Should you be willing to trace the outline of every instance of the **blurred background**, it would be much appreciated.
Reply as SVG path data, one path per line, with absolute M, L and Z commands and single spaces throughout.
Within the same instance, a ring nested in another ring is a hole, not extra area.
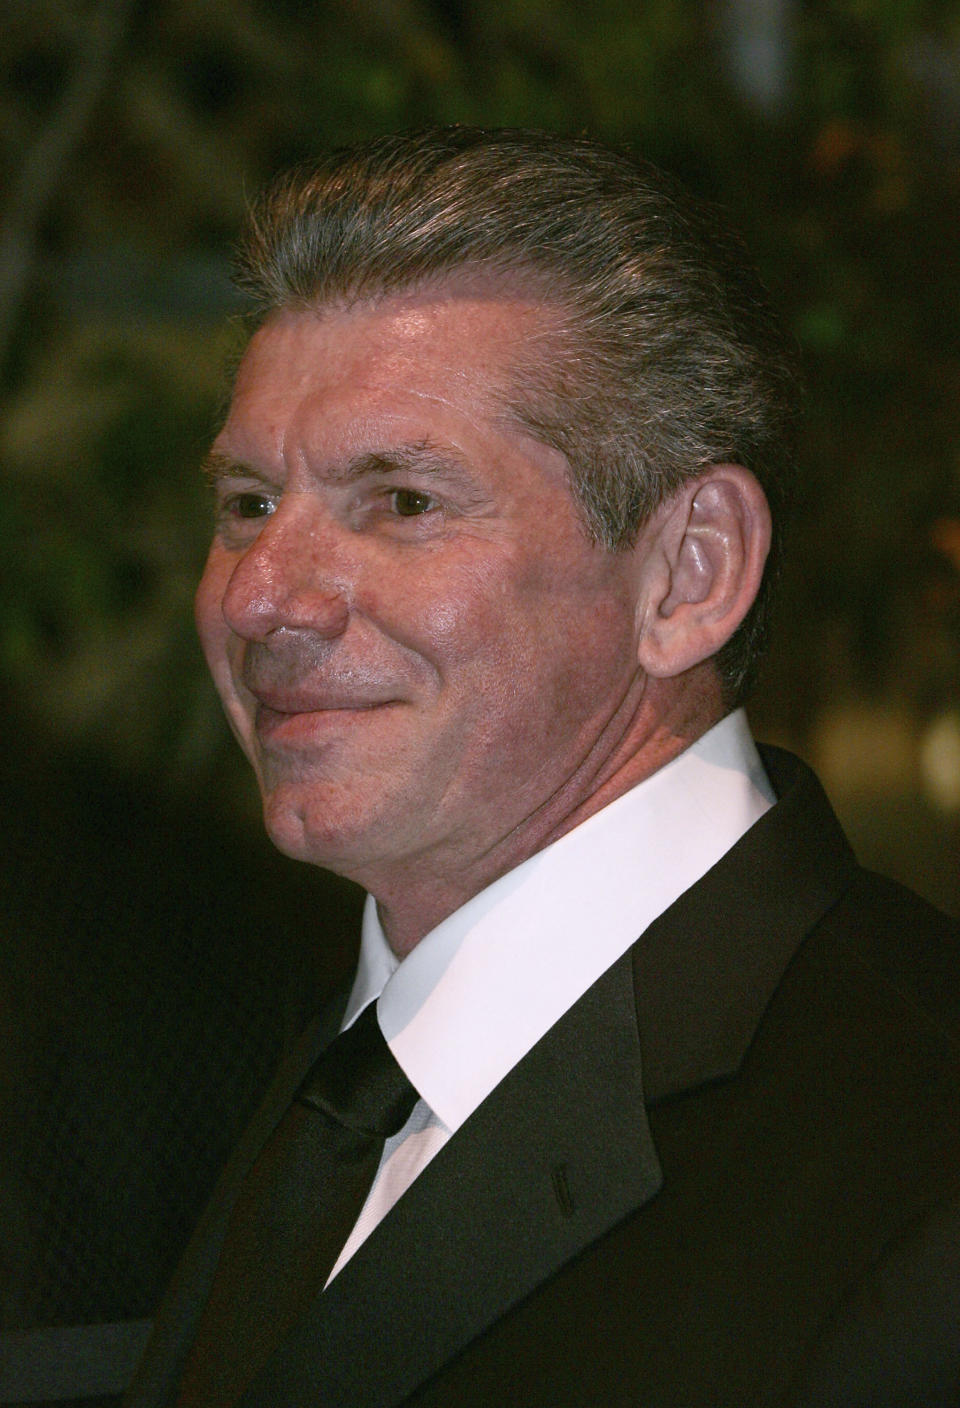
M 283 1041 L 350 966 L 354 895 L 272 854 L 260 831 L 254 792 L 224 726 L 193 637 L 190 603 L 209 528 L 195 467 L 215 425 L 236 304 L 229 280 L 230 247 L 247 198 L 272 173 L 329 145 L 428 120 L 520 124 L 579 131 L 636 148 L 727 208 L 746 235 L 803 353 L 809 393 L 801 502 L 769 665 L 751 713 L 759 737 L 792 746 L 818 768 L 862 858 L 960 914 L 960 11 L 954 0 L 446 0 L 7 0 L 0 35 L 0 445 L 7 529 L 1 557 L 0 688 L 8 712 L 2 761 L 6 802 L 0 953 L 0 1134 L 7 1152 L 0 1192 L 8 1266 L 0 1281 L 0 1324 L 32 1325 L 148 1315 L 222 1158 L 265 1082 Z

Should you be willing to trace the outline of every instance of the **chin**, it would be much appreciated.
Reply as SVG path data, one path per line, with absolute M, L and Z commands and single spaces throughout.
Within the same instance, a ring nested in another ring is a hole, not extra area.
M 366 808 L 348 804 L 341 792 L 327 799 L 317 796 L 313 787 L 307 799 L 297 787 L 288 785 L 273 789 L 264 796 L 263 807 L 264 824 L 269 838 L 282 853 L 293 859 L 331 870 L 347 878 L 357 878 L 357 873 L 369 851 L 369 836 L 372 820 Z

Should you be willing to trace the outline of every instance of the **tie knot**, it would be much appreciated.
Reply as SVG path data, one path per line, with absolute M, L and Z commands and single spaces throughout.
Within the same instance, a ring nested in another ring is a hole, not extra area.
M 298 1092 L 299 1102 L 326 1114 L 342 1125 L 358 1132 L 386 1137 L 399 1131 L 408 1118 L 418 1097 L 417 1092 L 393 1056 L 381 1032 L 376 1014 L 376 1003 L 371 1003 L 348 1029 L 340 1033 L 317 1060 Z

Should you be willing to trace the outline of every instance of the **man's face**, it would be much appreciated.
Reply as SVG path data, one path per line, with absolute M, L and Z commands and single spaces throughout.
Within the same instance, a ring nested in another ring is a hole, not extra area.
M 496 393 L 510 389 L 511 368 L 536 355 L 546 327 L 542 313 L 522 300 L 459 292 L 423 294 L 353 309 L 276 313 L 255 336 L 242 362 L 231 409 L 209 459 L 217 500 L 216 532 L 197 598 L 197 619 L 205 652 L 230 721 L 260 781 L 268 830 L 280 849 L 368 883 L 399 866 L 418 877 L 476 867 L 497 851 L 523 859 L 524 839 L 556 797 L 588 788 L 605 740 L 614 739 L 643 689 L 636 663 L 637 599 L 630 554 L 611 554 L 590 543 L 568 487 L 563 456 L 529 437 L 501 413 Z

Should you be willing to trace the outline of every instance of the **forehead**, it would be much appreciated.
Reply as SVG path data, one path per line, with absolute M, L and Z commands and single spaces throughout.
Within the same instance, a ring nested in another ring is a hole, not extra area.
M 239 367 L 226 428 L 246 420 L 287 422 L 298 415 L 361 419 L 377 412 L 445 417 L 458 414 L 479 420 L 508 419 L 508 407 L 517 401 L 520 373 L 535 360 L 548 357 L 557 322 L 556 313 L 535 297 L 468 286 L 453 286 L 367 303 L 311 309 L 282 309 L 272 314 L 251 339 Z

